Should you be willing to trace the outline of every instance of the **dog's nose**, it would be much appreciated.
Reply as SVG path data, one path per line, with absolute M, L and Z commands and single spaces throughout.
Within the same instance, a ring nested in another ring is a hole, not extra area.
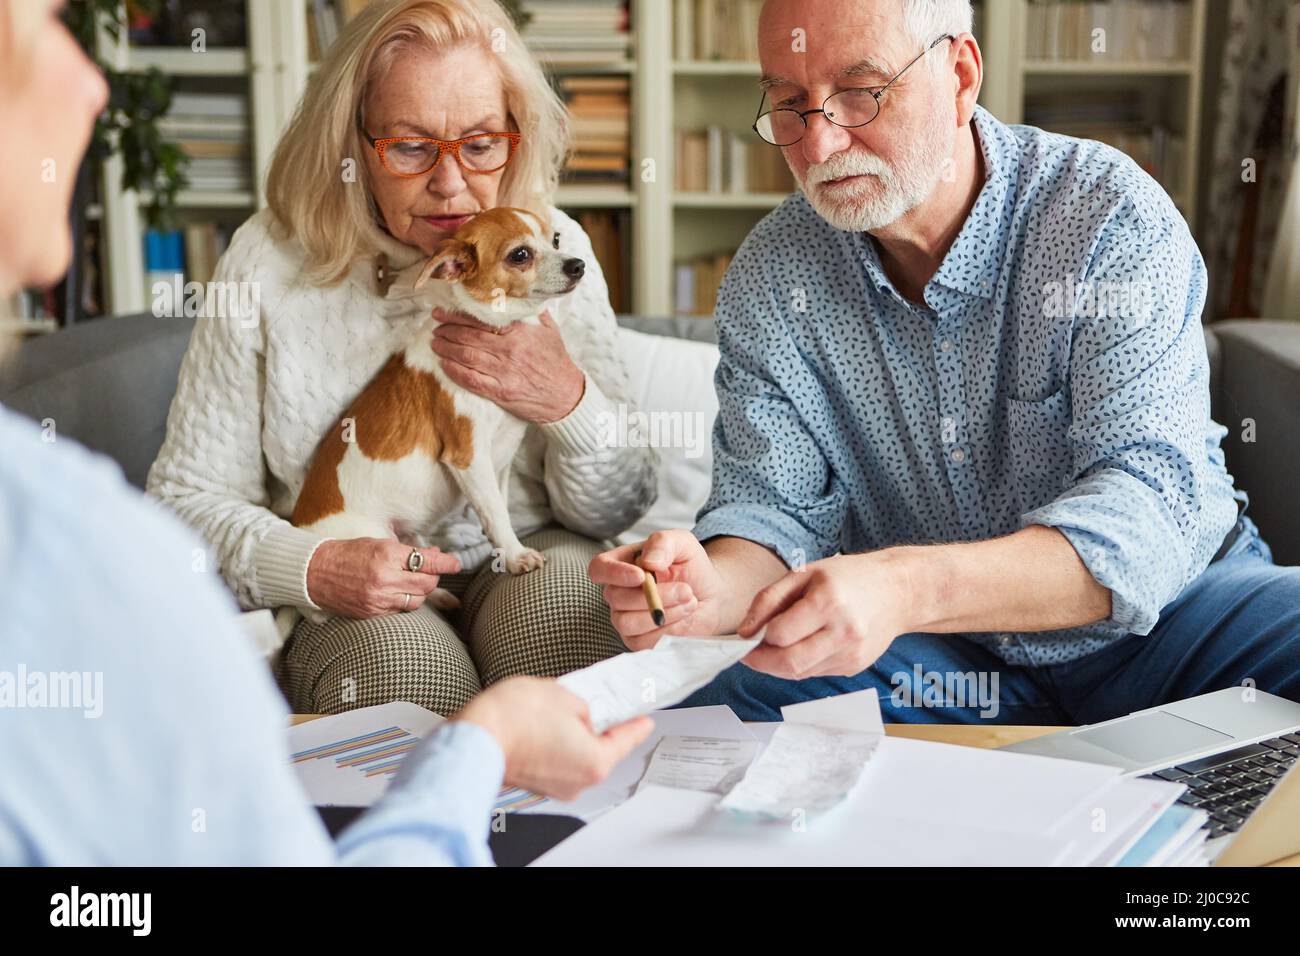
M 576 281 L 584 275 L 585 269 L 585 261 L 579 258 L 568 258 L 563 265 L 563 272 L 569 278 Z

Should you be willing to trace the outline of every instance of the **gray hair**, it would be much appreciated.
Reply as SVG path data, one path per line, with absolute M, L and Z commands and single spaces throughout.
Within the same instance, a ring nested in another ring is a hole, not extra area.
M 923 49 L 945 34 L 959 35 L 972 32 L 973 17 L 971 0 L 902 0 L 903 10 L 902 28 L 918 49 Z M 936 54 L 928 59 L 933 70 L 944 61 Z

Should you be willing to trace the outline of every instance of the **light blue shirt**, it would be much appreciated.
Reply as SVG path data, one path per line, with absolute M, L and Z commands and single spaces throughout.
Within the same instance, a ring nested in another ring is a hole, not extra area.
M 1112 591 L 1112 618 L 1095 625 L 1037 634 L 967 634 L 1011 664 L 1044 665 L 1083 657 L 1130 633 L 1149 634 L 1163 608 L 1205 569 L 1238 515 L 1219 443 L 1226 430 L 1210 419 L 1207 359 L 1200 319 L 1206 293 L 1205 265 L 1182 217 L 1164 190 L 1128 157 L 1106 145 L 1002 123 L 979 107 L 973 117 L 988 176 L 958 236 L 924 291 L 925 307 L 906 300 L 886 275 L 871 235 L 837 230 L 820 218 L 801 193 L 791 197 L 756 225 L 734 258 L 720 291 L 716 318 L 722 354 L 715 381 L 719 399 L 712 492 L 693 529 L 699 538 L 735 535 L 772 548 L 788 564 L 899 544 L 983 540 L 1037 524 L 1061 529 L 1096 580 Z
M 384 798 L 332 843 L 289 763 L 286 708 L 268 671 L 235 621 L 236 606 L 203 564 L 204 546 L 162 508 L 127 487 L 115 465 L 62 437 L 46 443 L 38 426 L 0 407 L 0 755 L 0 865 L 491 864 L 486 835 L 503 770 L 502 752 L 488 731 L 462 722 L 445 726 L 409 756 Z

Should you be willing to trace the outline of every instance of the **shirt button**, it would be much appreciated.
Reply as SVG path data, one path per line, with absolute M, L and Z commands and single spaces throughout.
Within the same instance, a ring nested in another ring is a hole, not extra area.
M 951 340 L 946 338 L 941 341 L 939 346 L 941 351 L 946 353 L 952 350 L 953 344 Z
M 1004 647 L 1010 646 L 1012 642 L 1012 637 L 1005 635 L 999 638 L 999 644 Z
M 960 448 L 955 448 L 951 453 L 951 459 L 958 463 L 964 462 L 966 455 L 964 451 Z

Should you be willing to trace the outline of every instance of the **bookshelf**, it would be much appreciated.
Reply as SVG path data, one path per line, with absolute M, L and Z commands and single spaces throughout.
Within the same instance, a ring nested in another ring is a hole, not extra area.
M 1109 0 L 1103 3 L 1033 0 L 983 0 L 975 5 L 984 30 L 976 32 L 985 56 L 985 82 L 980 101 L 1004 122 L 1038 125 L 1076 135 L 1088 135 L 1090 130 L 1052 121 L 1051 109 L 1034 108 L 1041 103 L 1099 104 L 1107 100 L 1131 108 L 1132 116 L 1105 121 L 1112 128 L 1132 127 L 1157 131 L 1162 142 L 1158 156 L 1139 139 L 1126 150 L 1160 179 L 1195 233 L 1197 225 L 1205 41 L 1209 11 L 1206 0 Z M 1105 50 L 1094 50 L 1098 30 L 1105 30 Z
M 629 166 L 626 183 L 570 182 L 560 187 L 556 204 L 576 216 L 598 213 L 614 217 L 623 279 L 622 310 L 664 316 L 678 311 L 677 281 L 683 264 L 704 263 L 705 273 L 736 247 L 756 222 L 788 195 L 786 189 L 680 189 L 677 165 L 678 131 L 697 131 L 713 125 L 765 149 L 749 129 L 757 101 L 756 81 L 760 72 L 752 36 L 716 44 L 732 55 L 701 57 L 692 28 L 699 26 L 695 5 L 713 0 L 632 0 L 625 53 L 575 54 L 535 44 L 534 49 L 558 84 L 567 76 L 624 77 L 631 106 L 627 129 Z M 1182 147 L 1164 151 L 1172 196 L 1190 223 L 1195 221 L 1207 0 L 1143 0 L 1166 16 L 1176 7 L 1186 7 L 1179 55 L 1125 54 L 1117 42 L 1108 54 L 1064 57 L 1061 50 L 1039 50 L 1045 23 L 1039 0 L 978 0 L 975 29 L 986 61 L 981 103 L 1005 122 L 1032 121 L 1050 102 L 1077 99 L 1084 114 L 1091 103 L 1134 101 L 1135 122 L 1161 127 Z M 187 48 L 142 48 L 101 38 L 101 48 L 127 69 L 154 65 L 176 77 L 184 90 L 240 92 L 248 97 L 249 189 L 188 191 L 180 196 L 183 218 L 235 224 L 265 204 L 262 188 L 273 148 L 313 71 L 309 21 L 319 0 L 243 0 L 247 10 L 247 46 L 194 53 Z M 140 197 L 119 191 L 120 160 L 105 164 L 99 213 L 108 312 L 138 311 L 147 307 Z M 1139 7 L 1139 0 L 1110 0 L 1103 4 L 1079 3 L 1079 11 L 1053 21 L 1056 35 L 1082 30 L 1090 37 L 1097 8 Z M 524 0 L 523 7 L 539 9 L 562 0 Z M 745 12 L 726 23 L 741 30 L 753 14 Z M 1132 32 L 1111 18 L 1109 34 Z M 355 5 L 363 0 L 330 0 Z

